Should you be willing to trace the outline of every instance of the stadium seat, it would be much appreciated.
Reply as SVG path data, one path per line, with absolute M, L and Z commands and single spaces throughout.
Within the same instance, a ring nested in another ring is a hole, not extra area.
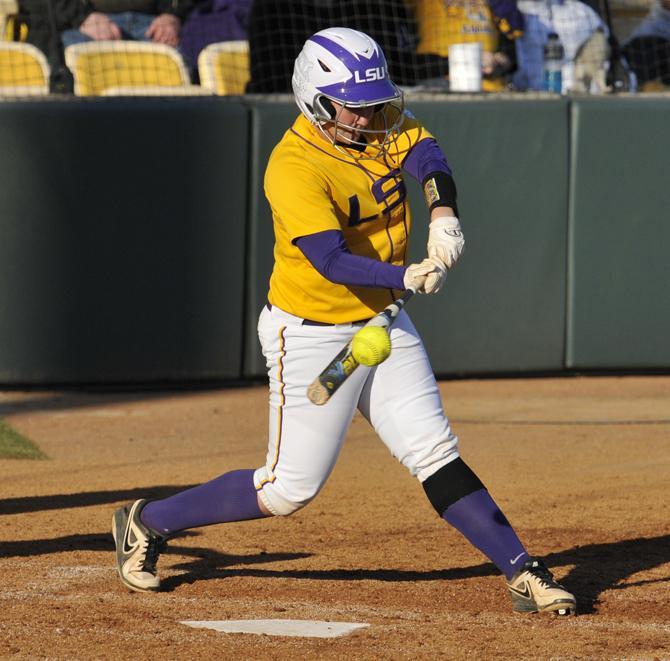
M 37 47 L 24 43 L 0 41 L 0 96 L 24 96 L 47 95 L 49 91 L 49 83 L 50 69 L 45 56 Z
M 250 77 L 249 66 L 249 46 L 247 41 L 227 41 L 208 45 L 200 53 L 198 57 L 198 68 L 201 85 L 219 95 L 239 95 L 244 94 L 246 85 Z
M 185 86 L 190 86 L 191 82 L 183 60 L 177 50 L 166 45 L 146 42 L 126 41 L 94 41 L 68 46 L 65 50 L 65 61 L 74 78 L 74 94 L 80 96 L 95 96 L 103 94 L 108 88 L 144 88 L 158 86 L 164 88 L 165 96 Z

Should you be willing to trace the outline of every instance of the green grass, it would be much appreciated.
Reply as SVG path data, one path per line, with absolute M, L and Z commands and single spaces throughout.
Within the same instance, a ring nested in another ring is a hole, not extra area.
M 15 459 L 45 459 L 46 455 L 29 439 L 19 433 L 0 418 L 0 459 L 4 458 Z

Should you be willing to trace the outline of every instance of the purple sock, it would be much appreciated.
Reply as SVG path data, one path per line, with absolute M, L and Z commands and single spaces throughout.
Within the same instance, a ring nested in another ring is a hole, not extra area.
M 143 523 L 161 534 L 171 534 L 181 530 L 214 524 L 263 518 L 265 516 L 258 507 L 256 490 L 253 481 L 254 469 L 245 469 L 226 473 L 206 483 L 179 493 L 165 499 L 149 502 L 141 512 L 140 517 Z
M 509 580 L 524 563 L 528 554 L 511 526 L 486 489 L 480 489 L 465 496 L 448 507 L 442 515 L 444 519 L 458 530 L 477 548 L 489 558 Z

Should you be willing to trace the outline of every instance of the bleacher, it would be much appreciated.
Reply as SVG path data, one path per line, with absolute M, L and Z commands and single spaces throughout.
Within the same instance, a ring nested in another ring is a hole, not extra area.
M 93 41 L 66 47 L 62 44 L 58 30 L 68 26 L 53 15 L 58 7 L 54 0 L 0 0 L 0 97 L 32 97 L 60 93 L 82 96 L 134 96 L 237 95 L 249 92 L 290 92 L 289 79 L 292 60 L 306 37 L 317 29 L 338 22 L 372 32 L 376 27 L 375 6 L 384 3 L 322 3 L 322 12 L 317 17 L 304 10 L 315 2 L 257 1 L 251 12 L 267 15 L 256 17 L 248 39 L 229 39 L 230 34 L 222 29 L 217 39 L 214 14 L 205 18 L 212 25 L 197 56 L 166 44 L 149 41 Z M 452 91 L 446 69 L 447 51 L 435 55 L 436 48 L 424 44 L 458 41 L 461 36 L 440 32 L 439 21 L 421 26 L 420 0 L 388 2 L 388 12 L 373 35 L 386 50 L 392 76 L 408 91 Z M 653 0 L 592 0 L 589 4 L 602 20 L 603 47 L 593 68 L 601 68 L 606 84 L 570 88 L 564 91 L 603 93 L 635 91 L 635 82 L 613 80 L 627 68 L 621 66 L 621 47 L 648 12 Z M 493 79 L 485 75 L 481 89 L 487 93 L 537 91 L 518 84 L 519 77 L 504 72 Z M 639 92 L 667 90 L 667 79 L 644 76 Z M 502 36 L 500 50 L 518 50 L 520 45 Z M 398 50 L 401 56 L 394 59 L 394 49 L 402 37 L 413 51 Z M 489 46 L 479 33 L 461 40 L 482 42 L 485 55 Z M 541 0 L 521 0 L 519 8 L 545 5 Z M 480 11 L 483 0 L 463 0 L 462 8 L 471 3 L 474 11 Z M 408 33 L 403 37 L 391 33 L 395 28 Z M 498 26 L 505 24 L 506 19 L 500 20 L 494 16 Z M 338 4 L 350 8 L 345 11 Z

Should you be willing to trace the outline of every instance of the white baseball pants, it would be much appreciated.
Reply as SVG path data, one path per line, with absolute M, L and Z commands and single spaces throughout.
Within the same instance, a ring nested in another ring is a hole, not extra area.
M 289 515 L 309 503 L 324 485 L 333 467 L 356 409 L 368 420 L 392 454 L 422 482 L 444 465 L 458 457 L 458 439 L 452 433 L 443 411 L 437 385 L 422 342 L 407 314 L 402 311 L 391 328 L 392 351 L 388 359 L 376 367 L 359 366 L 325 405 L 317 407 L 307 399 L 307 387 L 361 326 L 352 324 L 325 326 L 303 325 L 302 319 L 273 306 L 271 310 L 264 306 L 259 318 L 258 332 L 269 375 L 269 441 L 266 463 L 254 473 L 254 482 L 260 498 L 269 511 L 276 515 Z

